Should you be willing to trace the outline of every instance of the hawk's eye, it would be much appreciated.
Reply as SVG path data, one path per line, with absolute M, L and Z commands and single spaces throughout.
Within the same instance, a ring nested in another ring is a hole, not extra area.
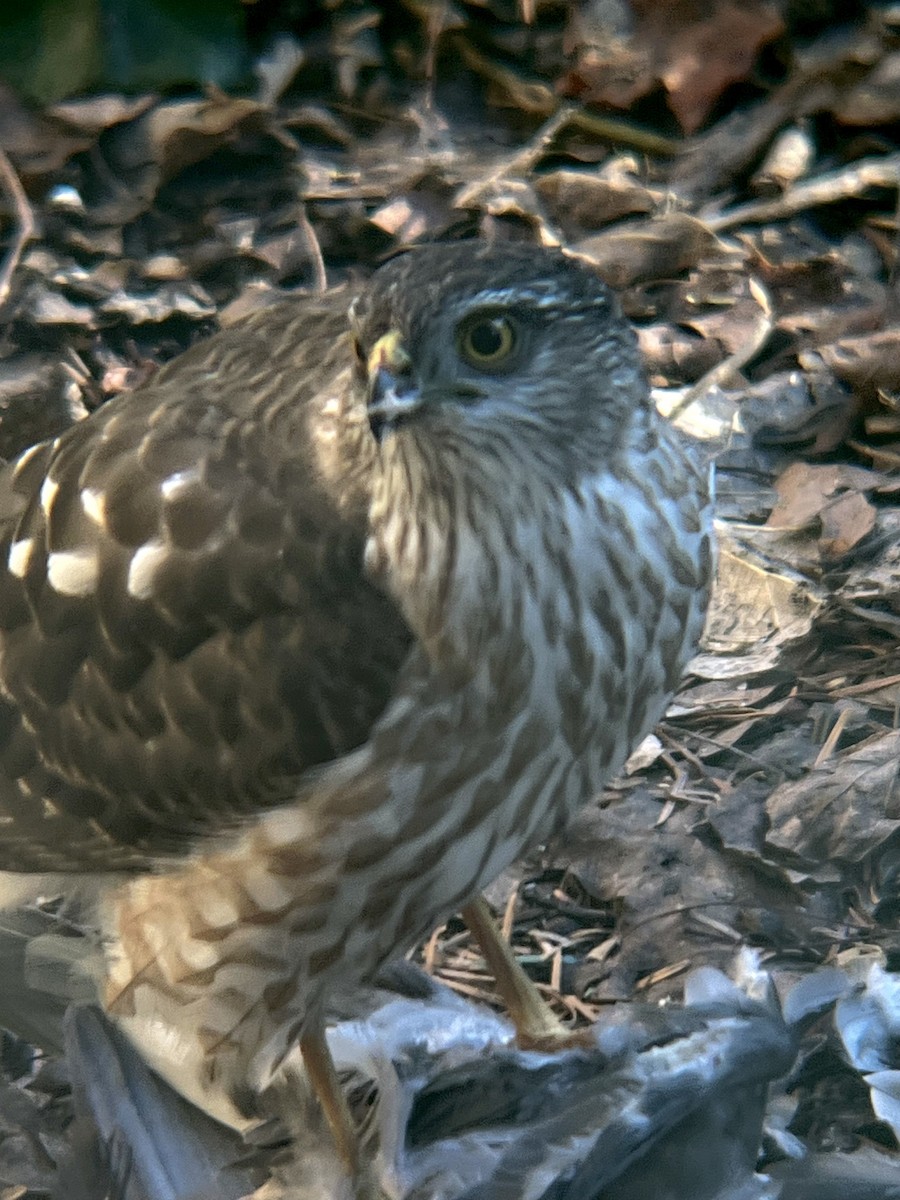
M 482 370 L 489 370 L 505 366 L 518 345 L 518 333 L 515 325 L 509 317 L 500 315 L 488 316 L 481 315 L 470 319 L 460 326 L 458 341 L 460 354 L 469 365 Z

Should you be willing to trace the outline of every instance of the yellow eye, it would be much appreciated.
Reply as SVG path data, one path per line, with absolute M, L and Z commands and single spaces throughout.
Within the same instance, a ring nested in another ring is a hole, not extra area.
M 459 351 L 468 364 L 479 369 L 489 370 L 506 364 L 518 345 L 518 336 L 514 324 L 507 316 L 480 316 L 464 324 L 460 330 L 459 339 Z

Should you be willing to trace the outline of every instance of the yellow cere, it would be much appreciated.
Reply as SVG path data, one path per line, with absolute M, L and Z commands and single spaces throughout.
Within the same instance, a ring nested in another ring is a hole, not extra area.
M 376 341 L 369 355 L 367 362 L 367 368 L 370 377 L 374 376 L 379 369 L 384 369 L 392 373 L 398 373 L 410 368 L 411 360 L 402 342 L 401 334 L 395 330 L 391 330 Z

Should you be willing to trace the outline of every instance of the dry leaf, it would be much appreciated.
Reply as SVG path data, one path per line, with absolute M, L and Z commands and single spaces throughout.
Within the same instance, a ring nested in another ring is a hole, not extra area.
M 575 243 L 573 250 L 593 263 L 606 281 L 613 287 L 622 288 L 647 279 L 671 278 L 702 262 L 740 261 L 742 253 L 728 245 L 711 232 L 703 222 L 685 213 L 671 212 L 645 221 L 623 224 Z
M 837 560 L 846 554 L 874 529 L 876 521 L 876 510 L 860 492 L 851 492 L 841 497 L 827 506 L 821 514 L 822 528 L 820 542 L 824 555 Z
M 787 851 L 812 864 L 837 860 L 857 863 L 900 828 L 900 792 L 897 777 L 900 766 L 900 731 L 891 731 L 854 750 L 814 768 L 800 780 L 786 783 L 775 789 L 766 804 L 770 825 L 766 840 L 771 845 Z
M 810 580 L 754 550 L 744 540 L 739 542 L 726 527 L 720 526 L 718 569 L 712 604 L 703 641 L 703 652 L 690 665 L 691 672 L 707 679 L 720 679 L 745 675 L 775 664 L 783 644 L 805 636 L 824 603 L 824 593 Z
M 667 64 L 661 76 L 669 96 L 669 104 L 686 134 L 695 132 L 705 121 L 717 100 L 730 85 L 747 78 L 751 72 L 760 49 L 783 32 L 784 23 L 775 5 L 766 3 L 733 3 L 728 0 L 718 0 L 708 18 L 685 26 L 670 40 L 667 51 Z
M 779 500 L 769 515 L 766 524 L 768 528 L 784 530 L 800 530 L 806 528 L 833 503 L 836 493 L 847 492 L 873 491 L 885 483 L 884 475 L 861 468 L 844 465 L 816 465 L 800 462 L 791 464 L 776 481 Z M 837 516 L 837 521 L 848 518 Z

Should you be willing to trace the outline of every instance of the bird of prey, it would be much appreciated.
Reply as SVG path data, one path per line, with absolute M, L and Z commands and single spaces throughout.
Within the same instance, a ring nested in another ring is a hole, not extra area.
M 103 879 L 98 917 L 106 948 L 105 1004 L 145 1057 L 189 1099 L 238 1128 L 253 1120 L 255 1098 L 296 1042 L 361 1195 L 369 1187 L 323 1037 L 329 998 L 356 987 L 461 905 L 476 927 L 485 911 L 472 899 L 526 847 L 557 829 L 614 774 L 660 716 L 699 637 L 711 578 L 710 512 L 706 478 L 651 406 L 634 338 L 613 297 L 588 266 L 555 250 L 471 242 L 416 248 L 386 263 L 350 307 L 343 291 L 288 299 L 257 312 L 167 364 L 142 388 L 113 400 L 57 438 L 28 449 L 0 473 L 0 870 Z

